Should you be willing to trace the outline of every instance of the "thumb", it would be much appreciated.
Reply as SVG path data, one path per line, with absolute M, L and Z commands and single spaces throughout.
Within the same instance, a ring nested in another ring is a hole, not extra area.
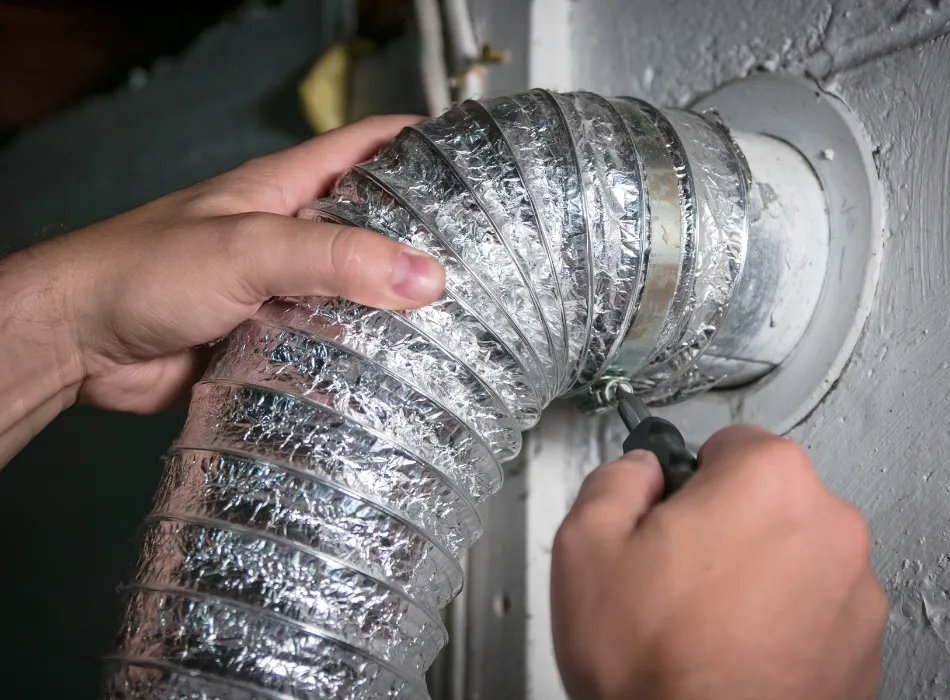
M 655 455 L 646 451 L 637 450 L 627 453 L 619 459 L 598 468 L 587 476 L 581 486 L 571 512 L 596 512 L 605 527 L 612 529 L 617 528 L 633 529 L 661 498 L 663 491 L 663 475 Z
M 435 301 L 445 288 L 445 272 L 439 262 L 430 256 L 380 234 L 353 227 L 258 212 L 222 218 L 222 223 L 227 228 L 225 254 L 217 256 L 221 263 L 222 284 L 229 285 L 235 301 L 248 304 L 259 303 L 276 296 L 340 296 L 364 305 L 378 308 L 403 309 L 420 307 Z

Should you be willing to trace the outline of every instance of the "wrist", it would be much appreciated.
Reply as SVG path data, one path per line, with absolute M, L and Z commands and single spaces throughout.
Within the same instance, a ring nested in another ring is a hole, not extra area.
M 0 465 L 62 410 L 72 404 L 84 376 L 82 354 L 76 341 L 76 324 L 68 277 L 60 265 L 40 245 L 0 261 L 0 397 Z
M 0 342 L 0 382 L 5 383 L 18 374 L 29 373 L 42 378 L 41 384 L 57 392 L 77 387 L 84 377 L 83 358 L 78 340 L 77 313 L 71 276 L 55 255 L 46 253 L 44 244 L 16 254 L 0 262 L 0 327 L 4 328 Z

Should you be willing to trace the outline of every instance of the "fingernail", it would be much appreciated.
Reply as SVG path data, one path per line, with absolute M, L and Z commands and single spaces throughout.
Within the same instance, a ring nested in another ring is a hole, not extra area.
M 393 269 L 392 284 L 394 291 L 401 296 L 410 300 L 427 302 L 436 299 L 441 292 L 444 282 L 444 273 L 439 263 L 432 257 L 425 254 L 413 251 L 403 251 L 398 255 Z

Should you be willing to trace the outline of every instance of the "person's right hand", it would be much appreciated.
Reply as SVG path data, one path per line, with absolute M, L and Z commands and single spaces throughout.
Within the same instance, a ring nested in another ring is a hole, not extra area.
M 565 685 L 573 700 L 869 700 L 875 695 L 881 671 L 882 634 L 888 613 L 888 600 L 869 567 L 870 536 L 858 510 L 835 497 L 822 485 L 805 452 L 795 444 L 759 429 L 743 427 L 720 432 L 701 450 L 699 473 L 671 498 L 658 504 L 663 480 L 654 456 L 637 452 L 597 469 L 587 478 L 556 539 L 553 553 L 552 598 L 555 649 Z

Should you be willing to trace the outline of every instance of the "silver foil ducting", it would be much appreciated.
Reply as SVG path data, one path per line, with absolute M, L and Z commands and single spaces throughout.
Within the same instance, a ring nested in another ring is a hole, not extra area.
M 365 227 L 412 245 L 436 257 L 448 271 L 446 292 L 430 308 L 401 312 L 375 310 L 337 299 L 275 300 L 230 335 L 195 389 L 185 429 L 168 456 L 165 477 L 144 532 L 144 546 L 135 578 L 123 589 L 128 604 L 116 651 L 108 660 L 103 697 L 113 700 L 350 700 L 427 698 L 424 674 L 448 638 L 437 611 L 458 593 L 463 583 L 460 561 L 482 531 L 476 506 L 502 486 L 501 463 L 519 453 L 522 432 L 554 397 L 597 392 L 619 377 L 656 401 L 672 401 L 716 383 L 694 366 L 724 319 L 746 249 L 748 176 L 741 153 L 712 116 L 658 110 L 633 99 L 538 91 L 459 105 L 443 116 L 407 129 L 374 158 L 342 175 L 329 197 L 311 204 L 299 216 Z

